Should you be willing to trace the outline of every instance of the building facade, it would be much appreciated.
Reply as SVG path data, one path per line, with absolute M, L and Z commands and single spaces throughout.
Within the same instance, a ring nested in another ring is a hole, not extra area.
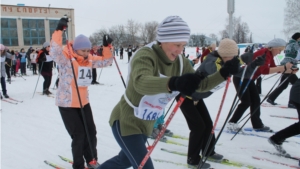
M 69 22 L 67 31 L 68 39 L 74 39 L 75 37 L 74 11 L 74 9 L 68 8 L 62 8 L 42 7 L 26 6 L 22 4 L 16 5 L 7 5 L 1 4 L 1 44 L 2 44 L 13 50 L 19 50 L 23 47 L 26 51 L 30 47 L 37 48 L 41 48 L 44 42 L 50 42 L 52 34 L 56 28 L 59 19 L 66 15 L 71 18 L 71 21 Z M 66 42 L 65 35 L 63 35 L 64 41 L 64 45 Z

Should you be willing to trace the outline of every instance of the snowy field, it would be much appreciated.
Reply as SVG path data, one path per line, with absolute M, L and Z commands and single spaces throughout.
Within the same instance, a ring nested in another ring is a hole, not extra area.
M 52 168 L 44 163 L 44 160 L 48 160 L 66 168 L 72 168 L 71 165 L 59 159 L 58 154 L 72 159 L 71 148 L 71 139 L 66 130 L 63 123 L 54 98 L 41 95 L 42 89 L 43 78 L 40 77 L 37 88 L 37 92 L 32 99 L 38 76 L 27 70 L 28 76 L 24 76 L 25 80 L 19 77 L 12 77 L 12 83 L 7 85 L 8 95 L 12 98 L 25 101 L 16 105 L 5 102 L 1 102 L 1 169 L 45 169 Z M 125 89 L 122 82 L 115 63 L 113 65 L 103 69 L 99 82 L 104 85 L 91 85 L 89 88 L 90 101 L 97 129 L 98 146 L 97 144 L 99 162 L 101 163 L 114 156 L 120 151 L 119 147 L 112 134 L 108 121 L 112 110 L 119 100 Z M 265 169 L 278 169 L 291 168 L 286 166 L 266 161 L 253 160 L 252 156 L 270 159 L 277 162 L 296 166 L 298 165 L 298 161 L 277 156 L 258 151 L 259 150 L 266 150 L 272 152 L 276 152 L 275 148 L 269 144 L 266 138 L 242 135 L 237 135 L 232 141 L 231 138 L 234 135 L 223 132 L 216 148 L 216 152 L 223 155 L 227 159 L 236 161 Z M 288 109 L 269 107 L 261 107 L 261 117 L 265 125 L 269 126 L 275 131 L 280 130 L 298 121 L 295 120 L 271 117 L 269 115 L 279 115 L 293 117 L 297 117 L 297 113 L 295 109 Z M 186 157 L 161 151 L 161 147 L 186 153 L 188 147 L 159 142 L 151 156 L 152 158 L 169 160 L 175 162 L 186 163 Z M 168 128 L 175 134 L 188 137 L 189 130 L 184 117 L 179 109 Z M 213 120 L 214 121 L 225 89 L 221 89 L 205 100 L 207 106 Z M 217 127 L 220 128 L 224 122 L 236 93 L 232 82 L 229 87 L 221 115 Z M 283 146 L 292 156 L 300 156 L 300 137 L 293 137 L 288 139 L 289 143 L 284 143 Z M 262 82 L 262 94 L 266 95 L 275 82 L 281 76 L 278 75 Z M 183 169 L 187 167 L 166 163 L 154 162 L 155 168 L 160 169 Z M 124 79 L 127 77 L 127 56 L 125 52 L 123 61 L 116 57 Z M 288 89 L 283 92 L 275 102 L 287 106 L 291 84 Z M 227 166 L 220 164 L 210 162 L 211 166 L 216 169 L 229 169 L 238 167 Z M 56 91 L 52 89 L 57 76 L 57 71 L 53 69 L 53 77 L 50 91 L 55 94 Z M 169 140 L 175 141 L 187 145 L 188 140 L 177 139 L 168 137 Z M 186 54 L 195 55 L 195 48 L 186 48 Z M 263 136 L 271 137 L 272 133 L 253 133 Z M 245 127 L 252 127 L 249 121 Z M 97 69 L 99 77 L 101 69 Z M 154 141 L 149 138 L 151 144 Z

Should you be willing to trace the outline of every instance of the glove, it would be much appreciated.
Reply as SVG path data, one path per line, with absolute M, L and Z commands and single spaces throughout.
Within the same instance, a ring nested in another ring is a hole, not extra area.
M 234 58 L 230 60 L 225 62 L 223 66 L 220 70 L 220 73 L 225 80 L 226 80 L 228 76 L 236 74 L 239 72 L 240 62 L 238 58 L 236 57 L 234 57 Z
M 113 39 L 109 37 L 111 36 L 107 35 L 104 35 L 103 38 L 103 46 L 106 47 L 110 44 L 112 43 Z
M 189 73 L 181 76 L 175 76 L 171 77 L 169 81 L 168 86 L 171 91 L 178 91 L 185 95 L 189 95 L 188 96 L 192 95 L 192 93 L 194 93 L 198 87 L 200 83 L 203 78 L 203 77 L 197 74 L 193 73 Z
M 251 63 L 253 59 L 253 55 L 255 55 L 251 52 L 247 52 L 241 55 L 241 57 L 242 61 L 247 64 Z
M 65 30 L 68 26 L 69 18 L 64 17 L 60 19 L 56 28 L 56 30 L 61 30 L 61 31 Z
M 261 66 L 264 65 L 266 59 L 266 55 L 264 53 L 263 55 L 256 58 L 250 65 L 253 69 L 254 68 L 257 66 Z

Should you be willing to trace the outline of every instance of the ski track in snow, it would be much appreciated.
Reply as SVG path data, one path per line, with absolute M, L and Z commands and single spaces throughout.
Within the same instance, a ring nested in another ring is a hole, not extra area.
M 25 80 L 19 77 L 12 77 L 13 80 L 11 84 L 7 83 L 8 95 L 12 98 L 24 101 L 17 105 L 1 102 L 1 165 L 2 169 L 15 168 L 32 169 L 51 169 L 43 162 L 46 160 L 67 168 L 71 168 L 71 165 L 59 159 L 59 155 L 72 159 L 71 148 L 71 140 L 64 126 L 54 98 L 43 96 L 37 93 L 32 97 L 33 93 L 38 77 L 37 75 L 33 76 L 31 71 L 27 68 L 27 74 L 32 76 L 24 76 Z M 111 111 L 117 103 L 124 92 L 124 87 L 117 69 L 115 63 L 103 69 L 99 82 L 105 85 L 90 85 L 89 90 L 90 102 L 92 109 L 97 130 L 98 146 L 97 144 L 99 162 L 101 163 L 118 154 L 120 149 L 113 136 L 108 122 Z M 266 141 L 268 139 L 241 135 L 238 135 L 231 141 L 232 134 L 222 133 L 215 151 L 225 156 L 225 158 L 266 169 L 281 169 L 285 166 L 275 164 L 267 161 L 259 161 L 252 158 L 253 155 L 292 165 L 298 165 L 297 161 L 280 157 L 257 151 L 258 150 L 266 150 L 272 152 L 276 152 L 275 148 Z M 280 130 L 294 123 L 294 120 L 275 118 L 270 117 L 270 115 L 287 115 L 296 117 L 297 113 L 295 109 L 286 109 L 265 107 L 261 107 L 261 117 L 265 125 L 269 126 L 275 131 Z M 151 156 L 153 158 L 164 159 L 182 163 L 186 163 L 186 157 L 170 154 L 160 151 L 160 147 L 178 151 L 187 152 L 187 147 L 180 146 L 159 142 Z M 168 128 L 176 134 L 189 137 L 189 130 L 183 115 L 179 109 Z M 210 112 L 213 122 L 217 114 L 224 90 L 224 88 L 215 93 L 205 100 L 207 107 Z M 220 118 L 217 127 L 220 128 L 225 120 L 236 92 L 231 82 L 229 88 Z M 293 143 L 284 143 L 283 146 L 292 156 L 299 156 L 300 145 Z M 125 51 L 123 61 L 116 57 L 124 79 L 126 82 L 128 65 L 127 62 L 127 54 Z M 262 87 L 264 96 L 279 77 L 278 75 L 267 80 L 262 80 Z M 175 169 L 183 169 L 187 167 L 164 163 L 154 162 L 155 168 L 162 169 L 170 168 Z M 280 104 L 287 104 L 291 85 L 277 98 L 276 102 Z M 57 76 L 57 70 L 53 70 L 53 76 L 50 90 L 55 96 L 56 90 L 52 89 Z M 211 166 L 216 169 L 228 169 L 232 167 L 210 162 Z M 44 78 L 40 77 L 37 88 L 37 92 L 41 92 Z M 190 48 L 186 47 L 186 54 L 195 55 L 195 48 Z M 176 139 L 167 137 L 167 138 L 187 145 L 187 140 Z M 300 138 L 294 137 L 287 139 L 300 142 Z M 271 133 L 260 133 L 258 135 L 271 136 Z M 252 127 L 249 121 L 245 127 Z M 101 69 L 97 69 L 98 77 Z M 150 144 L 154 141 L 149 139 Z M 245 115 L 250 112 L 246 111 Z

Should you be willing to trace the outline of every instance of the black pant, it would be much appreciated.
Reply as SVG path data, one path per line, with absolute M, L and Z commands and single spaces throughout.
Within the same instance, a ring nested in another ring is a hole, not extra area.
M 262 79 L 260 76 L 258 79 L 257 77 L 256 84 L 257 90 L 260 95 L 261 93 L 261 87 Z
M 11 75 L 17 76 L 16 75 L 16 65 L 12 65 L 11 70 Z
M 120 59 L 123 59 L 123 52 L 121 52 L 120 55 Z
M 259 128 L 263 127 L 263 124 L 261 119 L 260 118 L 260 99 L 259 94 L 253 80 L 251 80 L 247 88 L 242 96 L 243 97 L 239 97 L 241 101 L 241 102 L 238 106 L 229 122 L 236 123 L 238 122 L 250 105 L 250 112 L 252 116 L 251 117 L 251 121 L 253 128 Z M 240 82 L 241 78 L 235 77 L 233 77 L 233 81 L 236 91 L 240 90 L 239 89 Z M 239 96 L 241 95 L 249 80 L 250 79 L 244 79 L 242 84 Z
M 290 137 L 300 134 L 300 104 L 295 102 L 291 101 L 292 104 L 294 104 L 297 110 L 298 116 L 299 121 L 297 123 L 293 124 L 286 128 L 279 131 L 271 137 L 273 141 L 274 140 L 277 144 L 282 144 L 284 140 Z
M 31 63 L 33 72 L 33 74 L 36 74 L 36 63 Z
M 26 74 L 26 62 L 21 62 L 21 74 Z
M 128 64 L 130 60 L 130 59 L 132 55 L 129 55 L 128 53 Z
M 201 149 L 203 154 L 207 143 L 212 130 L 213 124 L 210 116 L 206 106 L 203 100 L 201 99 L 195 107 L 194 102 L 194 101 L 189 99 L 185 99 L 180 108 L 187 122 L 188 126 L 190 130 L 189 140 L 188 155 L 188 160 L 190 157 L 193 161 L 200 158 L 199 157 L 199 156 Z M 215 136 L 213 136 L 208 150 L 207 153 L 212 149 L 212 154 L 214 154 L 214 150 Z M 176 98 L 177 102 L 180 96 L 177 96 Z
M 96 132 L 96 127 L 94 123 L 92 111 L 90 105 L 91 104 L 87 104 L 83 107 L 84 111 L 84 114 L 89 135 L 93 150 L 92 150 L 95 157 L 93 157 L 91 151 L 86 132 L 80 108 L 72 108 L 58 107 L 63 121 L 68 133 L 71 137 L 72 141 L 71 146 L 72 147 L 73 161 L 74 161 L 73 166 L 74 169 L 84 169 L 84 161 L 83 156 L 88 164 L 94 158 L 97 160 L 97 151 L 96 147 L 97 143 Z
M 11 78 L 10 69 L 10 65 L 9 67 L 6 63 L 5 66 L 5 68 L 7 76 L 7 78 Z
M 51 84 L 52 76 L 43 76 L 44 80 L 43 87 L 43 92 L 45 90 L 49 90 Z
M 6 85 L 5 78 L 3 77 L 1 77 L 1 84 L 3 95 L 6 95 L 7 94 Z
M 288 87 L 289 83 L 294 84 L 298 79 L 297 75 L 295 74 L 283 74 L 281 78 L 279 86 L 270 94 L 268 98 L 273 101 L 277 100 L 276 99 L 283 91 L 284 90 Z M 288 78 L 284 83 L 283 81 L 287 78 Z M 290 104 L 290 101 L 289 102 Z
M 96 68 L 92 68 L 92 81 L 95 82 L 96 82 L 97 75 L 97 71 Z

